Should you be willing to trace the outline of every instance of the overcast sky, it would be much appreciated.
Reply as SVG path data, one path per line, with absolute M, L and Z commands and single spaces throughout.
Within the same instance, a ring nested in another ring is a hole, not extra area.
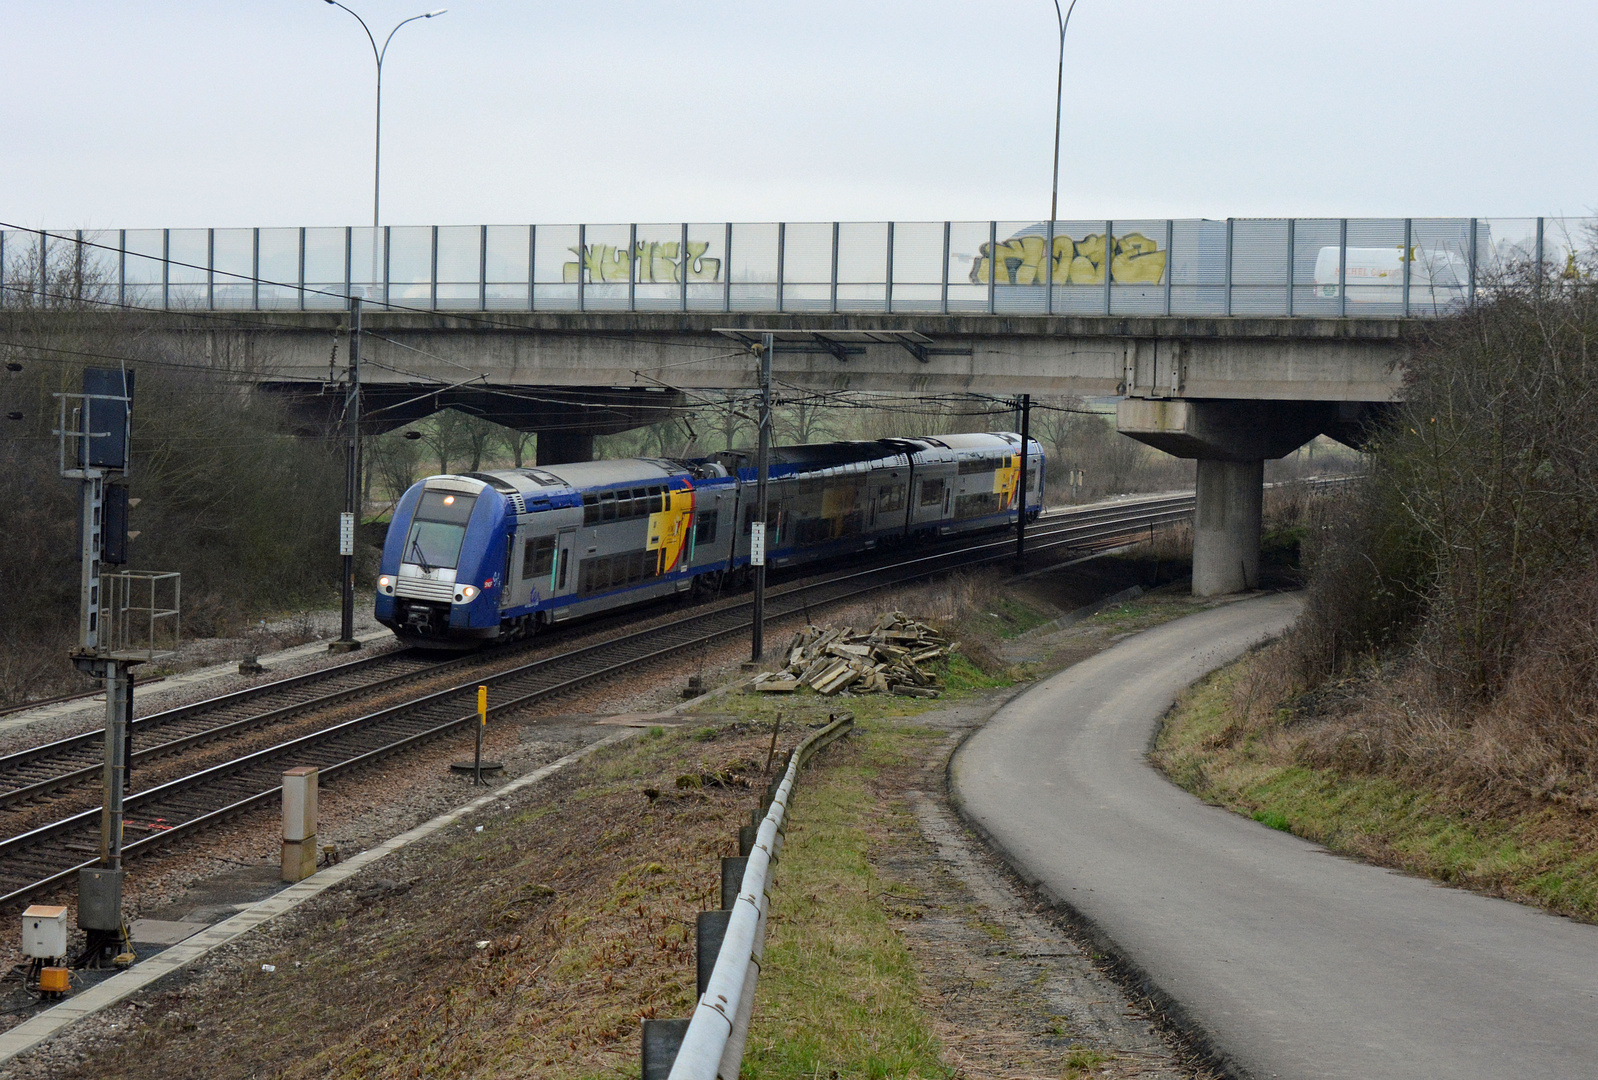
M 1057 42 L 1052 0 L 842 0 L 531 3 L 508 0 L 351 0 L 380 38 L 400 19 L 446 2 L 449 14 L 403 27 L 384 62 L 384 224 L 1043 218 L 1048 210 Z M 1598 83 L 1590 72 L 1598 9 L 1593 0 L 1079 0 L 1067 39 L 1060 217 L 1579 215 L 1598 207 Z M 63 228 L 364 224 L 370 222 L 374 60 L 358 23 L 322 0 L 0 0 L 5 106 L 0 115 L 0 221 Z

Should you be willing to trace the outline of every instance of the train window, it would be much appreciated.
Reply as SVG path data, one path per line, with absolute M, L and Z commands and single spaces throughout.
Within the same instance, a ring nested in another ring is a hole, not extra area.
M 425 570 L 456 567 L 459 554 L 466 530 L 464 525 L 418 519 L 413 521 L 401 561 L 417 564 Z
M 923 481 L 920 494 L 919 505 L 925 507 L 939 504 L 943 501 L 945 481 L 941 478 L 936 479 L 927 479 Z
M 717 511 L 713 509 L 699 512 L 696 516 L 694 541 L 696 545 L 713 543 L 717 533 Z
M 597 524 L 600 520 L 599 504 L 598 495 L 586 494 L 583 496 L 584 518 L 583 522 L 585 526 Z
M 659 553 L 640 550 L 583 560 L 580 577 L 579 594 L 591 594 L 615 587 L 636 584 L 659 575 Z
M 570 558 L 570 550 L 561 550 L 558 556 L 559 567 L 558 572 L 558 580 L 557 591 L 566 588 Z
M 603 522 L 615 521 L 617 517 L 617 506 L 614 492 L 602 492 L 599 497 L 600 519 Z
M 963 495 L 955 500 L 955 520 L 964 520 L 1001 513 L 1007 508 L 1007 501 L 1004 496 L 994 492 L 984 492 L 967 495 Z
M 458 493 L 443 491 L 424 490 L 414 519 L 464 525 L 470 517 L 477 498 L 475 494 Z
M 529 538 L 524 547 L 523 581 L 551 575 L 553 565 L 555 541 L 553 537 Z
M 905 489 L 902 484 L 880 486 L 878 494 L 878 513 L 891 513 L 904 509 L 905 503 Z

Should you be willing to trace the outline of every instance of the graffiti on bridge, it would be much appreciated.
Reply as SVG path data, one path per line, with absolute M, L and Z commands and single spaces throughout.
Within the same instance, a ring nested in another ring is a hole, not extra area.
M 1112 282 L 1118 284 L 1159 284 L 1163 279 L 1167 264 L 1167 252 L 1159 250 L 1157 242 L 1138 232 L 1120 236 L 1110 236 L 1106 245 L 1106 234 L 1090 234 L 1077 241 L 1062 235 L 1055 235 L 1052 259 L 1046 258 L 1047 237 L 1040 235 L 1017 236 L 997 243 L 997 252 L 988 242 L 981 245 L 979 258 L 973 262 L 970 279 L 973 284 L 988 284 L 997 256 L 998 284 L 1023 285 L 1043 285 L 1046 275 L 1057 285 L 1077 285 L 1104 284 L 1106 246 Z
M 630 260 L 627 248 L 608 244 L 595 244 L 568 248 L 580 260 L 563 263 L 563 283 L 571 284 L 579 282 L 579 268 L 586 270 L 585 281 L 592 283 L 628 283 L 632 262 L 637 264 L 637 283 L 681 284 L 685 269 L 687 282 L 719 282 L 721 259 L 706 257 L 709 243 L 689 241 L 685 258 L 679 241 L 637 241 Z

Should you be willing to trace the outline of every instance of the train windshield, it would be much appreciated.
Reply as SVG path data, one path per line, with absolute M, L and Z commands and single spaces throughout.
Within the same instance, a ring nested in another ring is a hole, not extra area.
M 456 567 L 468 520 L 476 500 L 476 495 L 426 490 L 413 520 L 401 561 L 414 563 L 426 570 L 438 568 L 452 569 Z

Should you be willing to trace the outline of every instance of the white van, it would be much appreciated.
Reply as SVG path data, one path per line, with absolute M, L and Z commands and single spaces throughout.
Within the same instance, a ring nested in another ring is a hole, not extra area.
M 1417 246 L 1410 249 L 1410 304 L 1413 311 L 1439 311 L 1464 300 L 1464 292 L 1469 280 L 1469 264 L 1462 253 L 1439 248 L 1426 250 Z M 1377 248 L 1348 248 L 1346 266 L 1347 300 L 1351 303 L 1403 303 L 1404 251 L 1401 246 Z M 1338 296 L 1340 249 L 1334 245 L 1319 249 L 1314 274 L 1317 297 L 1334 298 Z

